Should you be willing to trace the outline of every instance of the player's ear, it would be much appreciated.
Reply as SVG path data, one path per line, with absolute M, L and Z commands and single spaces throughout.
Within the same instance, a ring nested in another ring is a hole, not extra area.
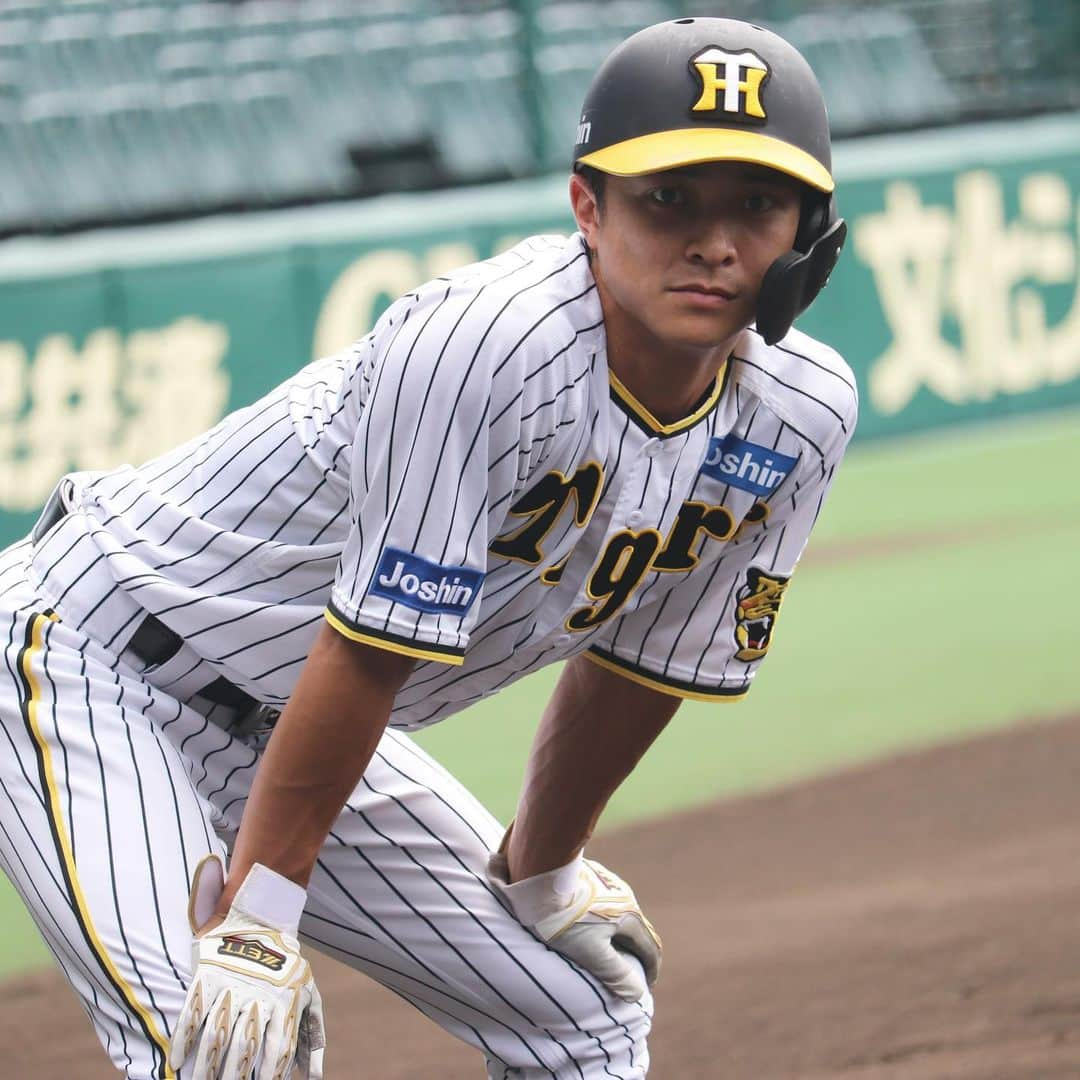
M 600 214 L 600 205 L 596 194 L 586 178 L 576 172 L 571 174 L 569 189 L 571 206 L 578 228 L 584 237 L 587 245 L 593 251 L 596 247 L 596 234 L 599 228 Z

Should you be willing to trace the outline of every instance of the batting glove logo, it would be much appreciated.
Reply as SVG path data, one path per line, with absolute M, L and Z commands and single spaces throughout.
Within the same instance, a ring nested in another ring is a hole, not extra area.
M 264 967 L 272 971 L 280 971 L 284 966 L 286 959 L 285 955 L 270 948 L 257 939 L 231 935 L 225 935 L 217 950 L 218 954 L 248 961 Z

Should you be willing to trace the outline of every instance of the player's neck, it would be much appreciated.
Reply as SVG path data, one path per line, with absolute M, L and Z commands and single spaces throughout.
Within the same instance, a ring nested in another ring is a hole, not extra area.
M 694 413 L 711 389 L 735 346 L 735 338 L 710 349 L 676 348 L 643 331 L 640 325 L 628 326 L 625 320 L 605 318 L 608 366 L 622 385 L 658 420 L 666 424 L 675 423 Z

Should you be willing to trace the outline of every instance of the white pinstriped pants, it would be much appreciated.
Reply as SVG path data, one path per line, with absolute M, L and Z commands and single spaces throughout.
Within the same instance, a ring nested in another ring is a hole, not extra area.
M 190 933 L 186 913 L 190 874 L 206 852 L 225 853 L 225 839 L 234 835 L 259 754 L 195 710 L 144 681 L 137 671 L 47 610 L 26 579 L 28 543 L 0 552 L 0 633 L 5 657 L 0 692 L 0 862 L 30 909 L 46 942 L 70 980 L 114 1065 L 131 1080 L 173 1077 L 165 1059 L 169 1036 L 184 998 L 190 967 Z M 626 1005 L 522 928 L 496 900 L 483 875 L 487 851 L 499 841 L 502 828 L 459 783 L 408 739 L 390 731 L 329 836 L 312 877 L 301 933 L 307 942 L 382 982 L 484 1055 L 490 1078 L 636 1078 L 647 1073 L 651 1000 Z M 329 1046 L 329 1075 L 347 1076 Z M 328 1010 L 349 1008 L 347 1001 L 329 1001 Z

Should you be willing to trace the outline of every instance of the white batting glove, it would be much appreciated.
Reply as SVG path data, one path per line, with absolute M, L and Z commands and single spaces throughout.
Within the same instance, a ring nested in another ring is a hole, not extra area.
M 508 902 L 517 919 L 551 947 L 589 971 L 619 998 L 632 1002 L 640 1000 L 657 979 L 661 963 L 662 941 L 652 925 L 641 911 L 631 887 L 598 862 L 580 857 L 566 866 L 510 884 L 507 858 L 501 851 L 490 856 L 487 871 L 489 881 Z
M 193 1080 L 287 1080 L 295 1066 L 306 1080 L 322 1080 L 325 1030 L 321 999 L 296 937 L 306 895 L 303 887 L 257 863 L 245 878 L 223 923 L 193 940 L 191 984 L 172 1038 L 169 1061 L 178 1070 L 194 1053 Z M 199 862 L 192 887 L 188 914 L 194 931 L 208 920 L 224 887 L 224 865 L 213 854 Z

